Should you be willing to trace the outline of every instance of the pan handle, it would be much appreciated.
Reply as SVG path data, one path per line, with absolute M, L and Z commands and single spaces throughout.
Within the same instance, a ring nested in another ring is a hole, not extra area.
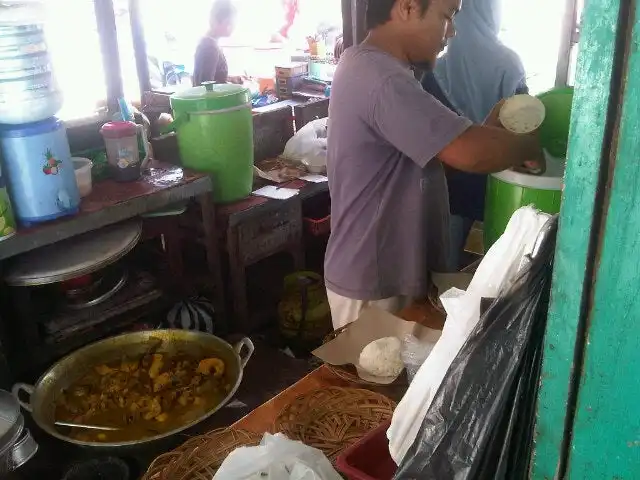
M 24 409 L 32 414 L 32 407 L 30 402 L 31 398 L 35 391 L 35 387 L 31 385 L 23 383 L 16 383 L 12 388 L 12 394 L 16 399 L 23 409 Z M 26 402 L 24 402 L 20 399 L 20 395 L 22 391 L 26 392 L 29 396 L 29 400 Z
M 253 354 L 255 349 L 253 342 L 249 338 L 245 337 L 237 343 L 234 347 L 235 352 L 237 353 L 240 359 L 241 369 L 244 369 L 249 360 Z M 246 352 L 243 357 L 242 351 L 246 348 Z

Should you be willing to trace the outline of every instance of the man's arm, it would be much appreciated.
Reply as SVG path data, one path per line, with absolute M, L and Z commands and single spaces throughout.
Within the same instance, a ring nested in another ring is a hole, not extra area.
M 444 163 L 459 170 L 474 173 L 491 173 L 522 165 L 526 162 L 543 162 L 542 152 L 536 137 L 532 135 L 519 135 L 491 125 L 497 115 L 499 104 L 487 120 L 488 126 L 475 125 L 452 112 L 432 96 L 423 91 L 419 83 L 408 76 L 398 75 L 388 79 L 381 87 L 372 110 L 372 126 L 377 129 L 384 138 L 423 168 L 432 158 L 437 157 Z
M 438 154 L 438 158 L 444 163 L 459 170 L 474 173 L 487 173 L 498 172 L 513 167 L 521 166 L 527 162 L 543 162 L 540 144 L 536 136 L 532 135 L 519 135 L 497 127 L 473 125 L 448 145 Z

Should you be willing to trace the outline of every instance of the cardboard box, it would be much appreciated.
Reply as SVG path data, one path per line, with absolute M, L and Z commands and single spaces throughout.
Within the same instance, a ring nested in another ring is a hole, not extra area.
M 295 77 L 300 76 L 304 76 L 308 74 L 309 70 L 309 66 L 307 62 L 292 62 L 288 64 L 278 65 L 275 67 L 276 73 L 276 77 L 283 78 Z
M 408 334 L 412 334 L 419 339 L 435 343 L 441 337 L 441 331 L 428 328 L 413 322 L 409 322 L 387 312 L 376 308 L 369 308 L 364 310 L 358 319 L 333 340 L 316 349 L 313 354 L 325 362 L 335 366 L 354 365 L 361 379 L 371 382 L 384 385 L 393 383 L 397 377 L 375 377 L 362 370 L 358 365 L 360 353 L 366 345 L 378 339 L 388 337 L 396 337 L 401 340 Z

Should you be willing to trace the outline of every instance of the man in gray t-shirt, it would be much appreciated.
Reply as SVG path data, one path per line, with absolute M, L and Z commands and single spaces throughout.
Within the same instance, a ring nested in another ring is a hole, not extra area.
M 526 160 L 536 161 L 542 156 L 536 137 L 516 135 L 496 127 L 475 125 L 452 112 L 423 90 L 410 69 L 411 64 L 432 64 L 446 42 L 454 33 L 452 19 L 459 10 L 461 0 L 368 0 L 367 21 L 371 30 L 365 42 L 344 52 L 334 78 L 329 110 L 327 166 L 332 203 L 331 234 L 325 260 L 325 278 L 335 328 L 356 319 L 363 308 L 372 305 L 392 311 L 399 309 L 409 299 L 426 294 L 428 270 L 443 270 L 447 259 L 449 210 L 446 182 L 441 161 L 460 170 L 474 172 L 493 172 L 521 164 Z

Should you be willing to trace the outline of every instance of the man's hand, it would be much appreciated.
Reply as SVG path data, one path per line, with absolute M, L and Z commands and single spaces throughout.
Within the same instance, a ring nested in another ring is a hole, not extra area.
M 523 161 L 522 165 L 514 166 L 514 170 L 524 173 L 539 175 L 543 174 L 546 169 L 546 164 L 543 152 L 540 146 L 537 132 L 532 132 L 534 133 L 519 135 L 522 137 L 528 137 L 531 139 L 530 150 L 534 153 L 533 157 Z M 502 124 L 499 119 L 499 113 L 505 101 L 504 99 L 498 102 L 484 121 L 484 125 L 504 129 Z
M 531 139 L 531 151 L 533 152 L 533 156 L 523 161 L 522 165 L 513 167 L 514 170 L 525 173 L 536 175 L 542 175 L 546 170 L 546 162 L 537 132 L 532 132 L 534 133 L 522 135 L 523 137 L 527 137 Z

